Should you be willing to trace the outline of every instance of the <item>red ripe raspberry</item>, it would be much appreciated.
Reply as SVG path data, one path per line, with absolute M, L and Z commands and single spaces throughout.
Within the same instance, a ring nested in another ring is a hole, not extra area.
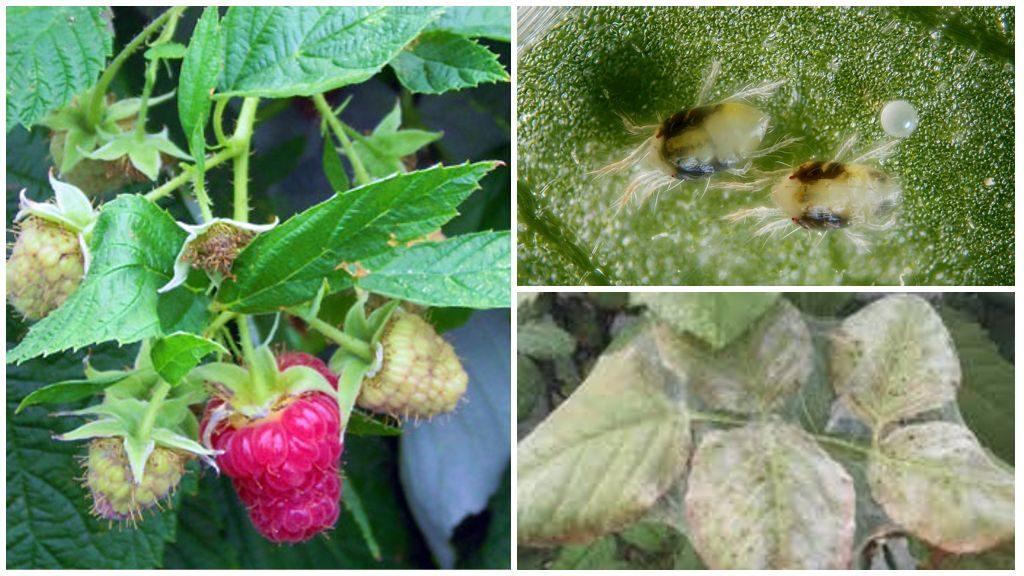
M 336 400 L 321 392 L 309 392 L 301 395 L 281 398 L 269 415 L 253 420 L 235 412 L 215 424 L 210 436 L 212 447 L 223 452 L 216 458 L 221 470 L 231 478 L 240 499 L 247 505 L 252 523 L 262 535 L 273 542 L 301 542 L 333 526 L 338 517 L 340 489 L 339 462 L 343 447 L 340 437 L 340 420 Z M 304 353 L 286 353 L 277 358 L 279 370 L 296 365 L 309 366 L 319 371 L 336 387 L 337 379 L 319 359 Z M 213 410 L 223 405 L 223 400 L 215 399 L 208 404 L 201 428 L 206 431 Z

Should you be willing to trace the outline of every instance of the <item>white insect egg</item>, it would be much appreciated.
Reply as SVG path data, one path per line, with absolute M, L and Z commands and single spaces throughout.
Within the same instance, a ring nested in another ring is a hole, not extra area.
M 883 130 L 890 136 L 901 138 L 905 138 L 911 135 L 917 128 L 919 121 L 918 113 L 915 107 L 906 100 L 895 100 L 887 103 L 883 108 L 881 112 L 880 119 Z

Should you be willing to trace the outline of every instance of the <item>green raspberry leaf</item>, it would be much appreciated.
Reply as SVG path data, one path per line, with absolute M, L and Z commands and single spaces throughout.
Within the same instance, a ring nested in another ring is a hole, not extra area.
M 34 405 L 68 403 L 90 397 L 130 376 L 129 372 L 103 374 L 93 379 L 82 379 L 68 380 L 48 385 L 34 391 L 24 398 L 18 406 L 15 413 L 19 413 L 27 407 Z
M 173 386 L 179 383 L 203 358 L 212 353 L 228 354 L 227 350 L 218 343 L 190 333 L 178 332 L 157 340 L 153 345 L 150 354 L 154 370 L 166 381 Z
M 362 136 L 356 132 L 352 133 L 354 150 L 363 163 L 368 173 L 376 180 L 395 173 L 406 172 L 407 170 L 403 161 L 404 157 L 415 154 L 418 150 L 438 140 L 444 135 L 440 132 L 432 132 L 421 130 L 398 130 L 402 120 L 400 103 L 396 102 L 395 106 L 381 121 L 369 136 Z
M 197 160 L 202 159 L 205 149 L 205 139 L 196 134 L 203 134 L 209 116 L 213 92 L 218 83 L 223 55 L 221 30 L 216 7 L 207 7 L 197 24 L 185 53 L 180 72 L 177 98 L 179 116 L 184 134 L 188 135 L 191 153 Z
M 468 37 L 480 37 L 498 41 L 511 42 L 511 8 L 500 6 L 453 6 L 447 8 L 438 20 L 429 26 L 427 30 L 441 30 Z
M 322 156 L 322 167 L 325 175 L 333 191 L 338 193 L 347 191 L 350 187 L 350 183 L 348 177 L 337 150 L 329 140 L 325 140 L 323 145 Z
M 773 293 L 636 293 L 631 295 L 631 303 L 646 305 L 655 316 L 666 322 L 677 331 L 689 333 L 704 341 L 716 350 L 725 346 L 738 337 L 754 322 L 774 305 L 780 295 Z
M 397 250 L 397 246 L 432 233 L 457 214 L 456 207 L 478 187 L 479 180 L 497 165 L 491 161 L 450 167 L 438 166 L 377 181 L 342 193 L 291 218 L 274 229 L 259 236 L 240 253 L 233 266 L 234 279 L 226 280 L 216 296 L 222 307 L 244 313 L 272 312 L 284 307 L 300 304 L 314 298 L 325 279 L 329 279 L 333 291 L 351 285 L 351 275 L 341 268 L 345 265 L 360 275 L 358 262 Z
M 294 96 L 309 96 L 347 85 L 363 82 L 375 74 L 439 14 L 438 9 L 426 7 L 252 7 L 236 6 L 229 8 L 222 23 L 225 39 L 224 68 L 219 87 L 224 96 L 256 96 L 274 98 Z
M 394 426 L 380 420 L 369 415 L 354 410 L 350 415 L 350 419 L 346 427 L 346 434 L 361 436 L 398 436 L 402 434 L 402 428 L 398 426 Z
M 517 331 L 518 352 L 540 360 L 550 360 L 571 355 L 576 350 L 576 340 L 572 335 L 559 326 L 550 317 L 538 321 L 526 323 L 520 326 Z
M 948 306 L 942 308 L 940 313 L 953 339 L 960 359 L 963 381 L 957 392 L 958 406 L 965 422 L 984 445 L 1005 461 L 1012 464 L 1014 460 L 1014 365 L 1004 358 L 984 328 L 964 312 Z
M 7 430 L 6 443 L 7 531 L 6 566 L 11 569 L 139 569 L 160 567 L 166 542 L 174 538 L 176 517 L 172 512 L 150 515 L 134 529 L 111 529 L 108 522 L 91 516 L 89 510 L 91 503 L 88 493 L 79 480 L 83 471 L 78 460 L 86 448 L 81 442 L 54 442 L 52 435 L 68 432 L 83 422 L 79 418 L 52 418 L 47 409 L 31 407 L 16 415 L 13 410 L 30 392 L 51 381 L 78 378 L 82 372 L 82 357 L 68 354 L 35 360 L 18 366 L 9 366 L 7 373 Z M 89 357 L 98 366 L 108 369 L 130 364 L 135 350 L 106 346 Z
M 437 94 L 476 86 L 483 83 L 508 81 L 510 77 L 498 61 L 498 56 L 483 46 L 463 36 L 445 31 L 426 32 L 416 41 L 399 54 L 390 64 L 402 84 L 413 93 Z
M 365 275 L 354 280 L 357 286 L 371 292 L 427 306 L 454 306 L 470 308 L 502 308 L 510 306 L 510 235 L 508 231 L 467 234 L 437 242 L 423 242 L 385 254 L 378 258 L 367 260 L 361 265 Z
M 166 299 L 155 292 L 172 277 L 175 258 L 186 234 L 164 210 L 139 195 L 123 195 L 104 205 L 95 227 L 90 245 L 93 256 L 92 264 L 82 284 L 62 306 L 34 325 L 22 342 L 8 353 L 8 362 L 20 362 L 38 356 L 112 340 L 123 344 L 162 334 L 161 309 Z
M 109 20 L 109 10 L 98 7 L 11 7 L 6 12 L 7 114 L 6 128 L 8 132 L 17 124 L 30 128 L 48 113 L 65 105 L 76 95 L 93 85 L 112 52 L 113 30 Z

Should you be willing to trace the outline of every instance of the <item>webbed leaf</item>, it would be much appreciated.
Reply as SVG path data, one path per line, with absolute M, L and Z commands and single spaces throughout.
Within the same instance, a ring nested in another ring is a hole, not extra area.
M 690 449 L 689 418 L 680 398 L 679 382 L 658 361 L 648 334 L 639 336 L 628 344 L 603 356 L 577 391 L 518 445 L 518 541 L 522 544 L 542 545 L 569 542 L 582 542 L 619 529 L 641 516 L 685 470 Z
M 692 544 L 710 569 L 846 569 L 851 557 L 855 527 L 855 494 L 852 479 L 810 436 L 795 426 L 779 422 L 759 422 L 732 430 L 711 432 L 705 437 L 694 455 L 686 499 L 686 513 Z
M 890 517 L 927 542 L 944 550 L 959 554 L 982 551 L 1014 537 L 1014 474 L 1012 469 L 997 460 L 981 447 L 974 435 L 966 427 L 946 422 L 928 422 L 898 428 L 883 439 L 869 463 L 868 473 L 873 495 L 883 506 Z
M 699 343 L 665 329 L 658 332 L 658 341 L 665 363 L 687 380 L 689 389 L 711 408 L 742 413 L 761 413 L 779 409 L 808 381 L 813 365 L 813 349 L 809 330 L 801 315 L 792 304 L 784 300 L 775 310 L 763 316 L 742 336 L 724 348 L 714 351 Z
M 959 361 L 950 336 L 940 317 L 927 301 L 911 294 L 883 298 L 845 319 L 831 337 L 830 368 L 833 385 L 837 395 L 864 421 L 876 428 L 881 428 L 884 424 L 936 409 L 955 399 L 961 375 Z

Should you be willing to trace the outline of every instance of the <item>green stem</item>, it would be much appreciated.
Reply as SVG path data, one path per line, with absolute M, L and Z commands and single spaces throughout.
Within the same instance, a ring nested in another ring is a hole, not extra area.
M 237 154 L 234 158 L 234 174 L 233 178 L 234 192 L 234 219 L 241 222 L 247 222 L 249 214 L 248 182 L 249 174 L 249 158 L 255 113 L 259 102 L 258 98 L 250 97 L 244 99 L 235 130 L 230 142 Z
M 145 81 L 143 91 L 140 100 L 140 104 L 135 126 L 135 137 L 140 140 L 145 136 L 146 131 L 145 127 L 148 113 L 149 101 L 155 83 L 157 71 L 157 66 L 160 64 L 158 58 L 150 61 L 147 65 L 144 77 Z
M 370 348 L 369 344 L 340 330 L 318 318 L 312 317 L 306 317 L 302 319 L 312 328 L 316 330 L 348 352 L 358 357 L 365 362 L 372 363 L 374 360 L 374 354 Z
M 728 416 L 720 414 L 694 411 L 690 411 L 689 414 L 691 421 L 702 422 L 708 422 L 736 426 L 741 426 L 747 424 L 748 420 Z
M 168 195 L 181 186 L 193 179 L 194 174 L 192 170 L 184 170 L 179 174 L 172 178 L 160 186 L 145 194 L 145 198 L 151 201 L 155 201 Z M 207 169 L 214 167 L 234 157 L 236 152 L 233 148 L 229 147 L 213 155 L 207 157 L 205 163 Z
M 131 40 L 111 62 L 100 77 L 90 94 L 86 114 L 88 125 L 94 127 L 98 125 L 102 116 L 107 89 L 129 56 L 143 44 L 148 38 L 165 24 L 172 16 L 176 21 L 188 6 L 171 7 L 155 19 L 140 32 L 136 37 Z
M 153 428 L 157 414 L 171 388 L 169 383 L 161 380 L 154 390 L 139 428 L 139 433 L 141 437 L 148 438 Z
M 696 411 L 692 411 L 688 414 L 692 422 L 707 422 L 732 426 L 742 426 L 748 424 L 749 420 L 716 413 L 708 413 Z M 874 451 L 869 447 L 865 446 L 833 436 L 809 433 L 818 442 L 835 446 L 864 454 L 870 454 Z
M 210 222 L 213 218 L 210 199 L 206 192 L 205 185 L 205 170 L 204 174 L 200 174 L 193 178 L 193 189 L 204 222 Z
M 223 311 L 210 323 L 204 331 L 204 334 L 211 335 L 215 334 L 218 330 L 224 326 L 237 315 L 235 312 L 229 311 Z
M 227 146 L 227 138 L 223 129 L 223 113 L 229 101 L 226 97 L 221 99 L 216 99 L 213 112 L 213 126 L 216 138 L 219 145 L 223 146 Z
M 155 83 L 160 63 L 160 58 L 153 58 L 148 62 L 145 72 L 145 82 L 143 92 L 140 98 L 140 104 L 135 127 L 136 138 L 142 139 L 145 134 L 149 103 Z M 171 14 L 159 36 L 150 46 L 156 46 L 169 42 L 173 37 L 181 11 Z
M 819 443 L 828 444 L 838 447 L 858 452 L 862 454 L 870 454 L 874 451 L 871 448 L 855 443 L 844 440 L 833 436 L 812 434 L 812 435 Z
M 315 94 L 313 98 L 314 103 L 319 112 L 326 121 L 341 145 L 352 166 L 356 182 L 360 185 L 370 183 L 371 179 L 354 148 L 351 141 L 345 133 L 344 127 L 338 118 L 333 113 L 323 94 Z
M 269 384 L 264 380 L 262 372 L 259 370 L 255 361 L 256 355 L 248 322 L 248 316 L 244 315 L 239 315 L 236 320 L 239 331 L 239 339 L 242 347 L 244 362 L 248 369 L 253 387 L 251 391 L 252 398 L 266 398 L 269 393 Z

